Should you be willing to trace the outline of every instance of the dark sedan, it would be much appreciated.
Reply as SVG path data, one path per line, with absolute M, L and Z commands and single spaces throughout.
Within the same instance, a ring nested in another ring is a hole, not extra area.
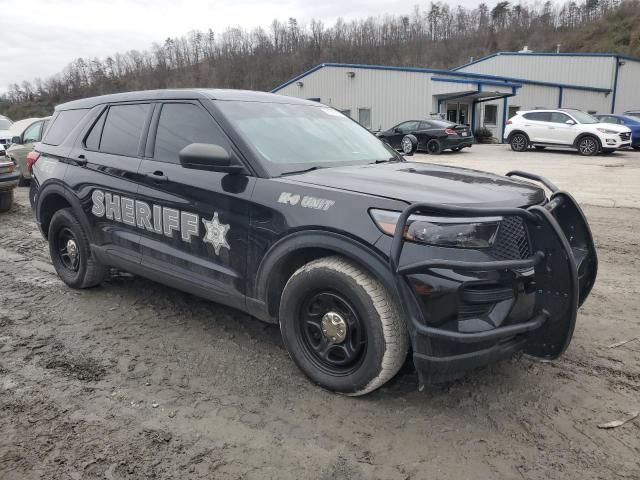
M 458 151 L 464 148 L 472 146 L 474 140 L 469 127 L 444 120 L 430 119 L 428 120 L 413 120 L 403 122 L 385 131 L 378 133 L 379 137 L 389 144 L 392 148 L 410 153 L 412 147 L 411 138 L 407 135 L 412 135 L 418 140 L 417 151 L 426 151 L 430 154 L 439 154 L 443 151 L 449 149 L 453 151 Z

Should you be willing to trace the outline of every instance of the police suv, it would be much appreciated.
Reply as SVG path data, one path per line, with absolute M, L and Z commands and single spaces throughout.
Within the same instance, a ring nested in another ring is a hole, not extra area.
M 278 323 L 288 352 L 300 369 L 313 381 L 329 390 L 359 396 L 378 388 L 394 376 L 411 353 L 421 386 L 453 379 L 466 370 L 523 351 L 535 357 L 555 358 L 565 350 L 572 336 L 578 310 L 596 280 L 597 260 L 591 233 L 582 212 L 572 197 L 544 178 L 522 172 L 501 176 L 459 168 L 407 161 L 365 129 L 333 109 L 314 102 L 257 92 L 222 90 L 165 90 L 118 94 L 74 101 L 57 107 L 48 129 L 30 162 L 33 172 L 30 196 L 37 223 L 49 243 L 52 262 L 62 280 L 73 289 L 97 286 L 112 266 L 239 309 L 267 322 Z

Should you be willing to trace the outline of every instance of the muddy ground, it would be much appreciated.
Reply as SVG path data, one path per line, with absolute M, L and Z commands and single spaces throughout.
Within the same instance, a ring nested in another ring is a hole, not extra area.
M 452 385 L 417 392 L 415 375 L 408 367 L 391 384 L 364 398 L 347 398 L 329 393 L 310 384 L 289 360 L 276 326 L 265 325 L 241 313 L 130 275 L 116 273 L 100 288 L 75 292 L 61 283 L 50 264 L 47 247 L 32 221 L 25 189 L 20 189 L 12 212 L 0 215 L 0 479 L 133 478 L 348 479 L 533 479 L 640 478 L 640 418 L 612 430 L 598 429 L 597 424 L 624 417 L 640 407 L 640 340 L 612 349 L 611 344 L 640 335 L 640 241 L 640 217 L 636 209 L 586 207 L 599 249 L 601 272 L 592 295 L 582 309 L 572 344 L 560 360 L 545 364 L 520 357 L 473 373 Z

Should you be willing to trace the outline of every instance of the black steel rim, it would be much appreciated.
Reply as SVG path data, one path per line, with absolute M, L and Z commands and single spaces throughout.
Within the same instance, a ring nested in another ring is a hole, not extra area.
M 439 151 L 440 149 L 440 147 L 437 141 L 436 140 L 432 140 L 428 142 L 427 147 L 429 153 L 435 153 Z
M 80 251 L 78 246 L 78 242 L 75 235 L 69 227 L 63 227 L 58 232 L 56 240 L 56 248 L 60 261 L 65 268 L 70 271 L 77 272 L 80 265 Z
M 359 367 L 365 355 L 367 344 L 367 338 L 365 326 L 357 312 L 347 299 L 336 292 L 324 291 L 309 294 L 301 304 L 296 325 L 296 329 L 305 355 L 316 367 L 325 373 L 333 375 L 346 375 L 351 373 Z M 342 342 L 334 343 L 325 336 L 322 330 L 322 318 L 329 312 L 338 313 L 346 323 L 346 337 Z

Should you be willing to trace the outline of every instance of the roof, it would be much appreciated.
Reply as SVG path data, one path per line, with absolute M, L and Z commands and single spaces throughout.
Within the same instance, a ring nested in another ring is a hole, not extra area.
M 143 101 L 172 100 L 203 99 L 230 101 L 247 101 L 271 103 L 290 103 L 318 106 L 316 102 L 277 95 L 271 93 L 245 90 L 225 89 L 162 89 L 153 90 L 126 92 L 86 98 L 72 101 L 56 106 L 56 111 L 91 108 L 97 105 L 108 103 Z
M 570 89 L 609 93 L 612 89 L 601 88 L 582 85 L 568 84 L 539 81 L 518 78 L 475 73 L 450 70 L 415 67 L 387 66 L 379 65 L 353 64 L 328 63 L 322 63 L 293 78 L 270 91 L 275 93 L 289 85 L 325 67 L 332 67 L 358 69 L 383 70 L 405 72 L 430 73 L 481 80 L 542 86 L 559 87 Z
M 556 53 L 534 52 L 498 52 L 482 57 L 457 67 L 452 70 L 457 71 L 469 66 L 500 56 L 520 56 L 533 57 L 537 56 L 558 57 L 605 57 L 622 59 L 632 61 L 640 62 L 640 58 L 631 56 L 611 53 Z

